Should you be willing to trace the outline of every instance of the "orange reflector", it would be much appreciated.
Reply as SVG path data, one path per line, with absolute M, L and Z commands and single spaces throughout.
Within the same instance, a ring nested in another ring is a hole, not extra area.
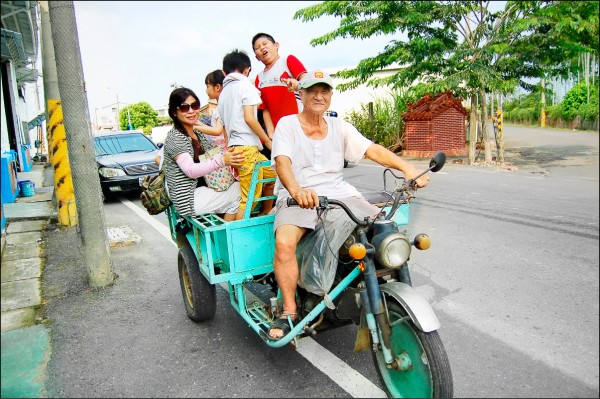
M 364 245 L 360 243 L 356 243 L 352 245 L 351 246 L 349 250 L 349 254 L 353 259 L 358 260 L 363 259 L 366 255 L 366 249 Z
M 364 262 L 359 262 L 359 265 L 358 266 L 360 271 L 363 272 L 365 271 L 366 265 L 365 266 Z
M 429 248 L 431 244 L 431 240 L 428 235 L 424 234 L 421 233 L 416 236 L 414 240 L 413 244 L 417 249 L 421 250 L 425 250 Z

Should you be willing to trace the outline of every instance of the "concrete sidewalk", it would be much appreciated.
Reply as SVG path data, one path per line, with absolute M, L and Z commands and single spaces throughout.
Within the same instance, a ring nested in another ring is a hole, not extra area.
M 56 219 L 56 208 L 54 201 L 53 169 L 46 163 L 35 163 L 31 171 L 18 173 L 19 180 L 29 180 L 35 183 L 35 195 L 28 197 L 18 197 L 14 203 L 4 204 L 4 215 L 6 219 L 6 227 L 2 234 L 1 265 L 1 397 L 19 398 L 24 397 L 46 397 L 46 364 L 50 357 L 49 330 L 44 322 L 42 310 L 42 291 L 41 280 L 45 257 L 43 237 L 43 233 L 49 223 Z

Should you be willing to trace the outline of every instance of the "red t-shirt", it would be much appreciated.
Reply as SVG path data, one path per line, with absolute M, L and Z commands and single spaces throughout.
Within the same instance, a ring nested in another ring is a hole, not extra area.
M 302 109 L 302 104 L 298 94 L 293 92 L 289 92 L 286 84 L 281 82 L 281 78 L 293 78 L 298 80 L 298 76 L 307 70 L 300 61 L 293 55 L 289 55 L 285 60 L 280 57 L 268 71 L 262 71 L 256 76 L 255 83 L 256 87 L 260 90 L 262 102 L 260 109 L 268 109 L 275 128 L 279 120 L 284 116 L 299 113 Z

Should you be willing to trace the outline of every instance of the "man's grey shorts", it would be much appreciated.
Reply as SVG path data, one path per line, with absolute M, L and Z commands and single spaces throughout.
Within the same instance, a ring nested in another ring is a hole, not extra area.
M 318 220 L 316 209 L 305 209 L 298 206 L 287 207 L 287 199 L 283 199 L 277 202 L 276 209 L 276 214 L 274 222 L 274 233 L 281 226 L 287 224 L 309 229 L 314 230 Z M 337 199 L 345 203 L 356 216 L 361 220 L 367 216 L 374 216 L 381 212 L 381 209 L 371 204 L 363 197 L 349 197 Z M 338 206 L 334 205 L 330 205 L 331 208 L 328 212 L 342 212 L 346 212 Z

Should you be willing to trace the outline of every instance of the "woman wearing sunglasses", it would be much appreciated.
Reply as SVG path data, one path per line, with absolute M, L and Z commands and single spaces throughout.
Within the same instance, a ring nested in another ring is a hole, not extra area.
M 227 152 L 220 152 L 205 160 L 199 161 L 202 155 L 216 146 L 200 132 L 193 128 L 198 119 L 200 100 L 192 90 L 185 88 L 177 88 L 170 94 L 168 112 L 174 124 L 173 128 L 168 132 L 164 145 L 164 158 L 163 165 L 169 196 L 179 214 L 183 216 L 189 216 L 210 213 L 222 214 L 225 220 L 233 220 L 238 209 L 240 198 L 240 187 L 237 181 L 223 191 L 217 191 L 206 186 L 204 176 L 227 165 L 234 167 L 241 166 L 244 157 L 241 153 Z

